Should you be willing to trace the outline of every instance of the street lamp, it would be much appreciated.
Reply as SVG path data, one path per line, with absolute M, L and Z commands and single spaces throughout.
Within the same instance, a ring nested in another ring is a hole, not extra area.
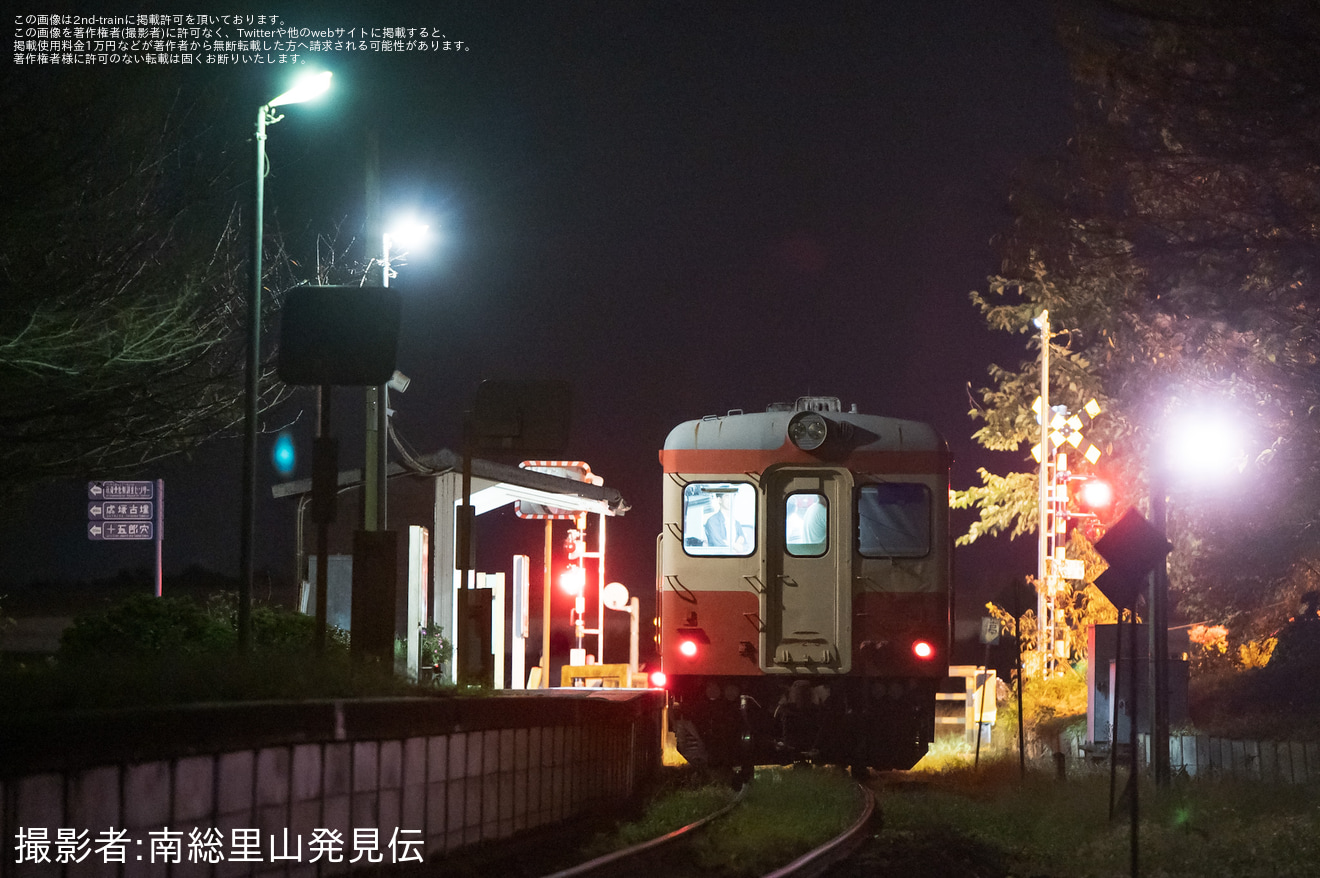
M 1237 421 L 1220 412 L 1188 410 L 1165 424 L 1160 432 L 1150 471 L 1150 522 L 1162 540 L 1167 538 L 1167 506 L 1170 487 L 1176 478 L 1192 476 L 1199 478 L 1227 473 L 1240 460 L 1245 443 Z M 1169 584 L 1167 558 L 1160 558 L 1151 576 L 1149 653 L 1152 657 L 1150 694 L 1152 723 L 1152 762 L 1157 786 L 1167 786 L 1171 780 L 1169 745 L 1170 719 L 1170 697 L 1168 639 L 1169 612 L 1168 599 Z
M 393 231 L 388 231 L 383 234 L 382 249 L 382 285 L 388 288 L 390 280 L 396 275 L 390 268 L 392 250 L 397 244 L 401 249 L 397 256 L 401 257 L 406 256 L 408 252 L 407 248 L 418 245 L 426 238 L 429 228 L 428 224 L 408 223 L 409 224 L 396 226 Z
M 366 388 L 366 418 L 364 480 L 364 530 L 387 530 L 388 426 L 388 384 Z M 388 288 L 394 273 L 390 267 L 392 247 L 397 244 L 406 247 L 421 241 L 430 227 L 423 224 L 409 223 L 382 234 L 381 285 Z M 398 256 L 407 255 L 405 249 Z
M 260 350 L 264 197 L 264 178 L 267 171 L 265 148 L 267 126 L 279 122 L 284 117 L 273 112 L 275 107 L 308 101 L 322 94 L 330 87 L 331 72 L 323 72 L 302 76 L 292 88 L 258 108 L 256 127 L 256 167 L 251 265 L 252 276 L 247 313 L 247 354 L 245 380 L 244 449 L 242 476 L 243 490 L 240 530 L 240 587 L 238 621 L 239 645 L 246 650 L 249 643 L 251 626 L 251 603 L 254 574 L 257 438 L 257 422 L 259 407 Z

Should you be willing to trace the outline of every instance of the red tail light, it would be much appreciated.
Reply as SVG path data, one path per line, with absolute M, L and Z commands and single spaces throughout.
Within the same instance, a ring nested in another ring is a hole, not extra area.
M 915 656 L 920 659 L 925 660 L 932 658 L 935 654 L 935 649 L 933 645 L 927 641 L 921 640 L 916 640 L 912 646 L 912 651 Z
M 698 651 L 698 644 L 693 640 L 684 640 L 680 642 L 678 649 L 683 656 L 690 658 L 695 657 Z
M 667 678 L 663 671 L 653 671 L 649 677 L 652 688 L 664 688 L 667 681 Z

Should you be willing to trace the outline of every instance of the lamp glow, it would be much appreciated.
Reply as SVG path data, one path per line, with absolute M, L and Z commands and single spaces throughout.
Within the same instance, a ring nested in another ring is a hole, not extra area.
M 329 89 L 332 72 L 326 71 L 316 74 L 309 74 L 302 77 L 295 83 L 294 87 L 268 102 L 266 106 L 272 108 L 283 105 L 309 101 L 321 95 Z
M 1170 471 L 1202 478 L 1227 474 L 1242 461 L 1244 444 L 1239 427 L 1226 416 L 1218 414 L 1182 417 L 1169 429 L 1166 448 L 1166 461 Z
M 582 595 L 585 585 L 585 572 L 582 568 L 574 566 L 570 568 L 561 574 L 559 581 L 561 588 L 571 595 L 578 596 Z

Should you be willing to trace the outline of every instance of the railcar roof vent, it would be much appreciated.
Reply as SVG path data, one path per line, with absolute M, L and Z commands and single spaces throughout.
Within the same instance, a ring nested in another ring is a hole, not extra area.
M 841 400 L 836 397 L 812 396 L 799 397 L 795 405 L 795 411 L 825 412 L 842 412 Z
M 766 411 L 769 412 L 786 412 L 795 410 L 793 404 L 781 402 L 768 404 Z

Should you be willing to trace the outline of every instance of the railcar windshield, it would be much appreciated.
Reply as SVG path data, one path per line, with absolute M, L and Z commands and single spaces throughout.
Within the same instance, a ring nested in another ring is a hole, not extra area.
M 824 494 L 809 492 L 797 492 L 786 497 L 785 524 L 785 549 L 791 555 L 802 557 L 813 557 L 822 555 L 827 551 L 828 529 L 828 501 Z
M 745 557 L 752 554 L 756 546 L 756 496 L 754 487 L 748 483 L 726 482 L 704 482 L 685 485 L 683 495 L 683 546 L 688 555 Z
M 857 494 L 858 545 L 860 554 L 865 557 L 923 557 L 929 553 L 931 546 L 931 495 L 927 486 L 916 483 L 879 483 L 862 485 Z

